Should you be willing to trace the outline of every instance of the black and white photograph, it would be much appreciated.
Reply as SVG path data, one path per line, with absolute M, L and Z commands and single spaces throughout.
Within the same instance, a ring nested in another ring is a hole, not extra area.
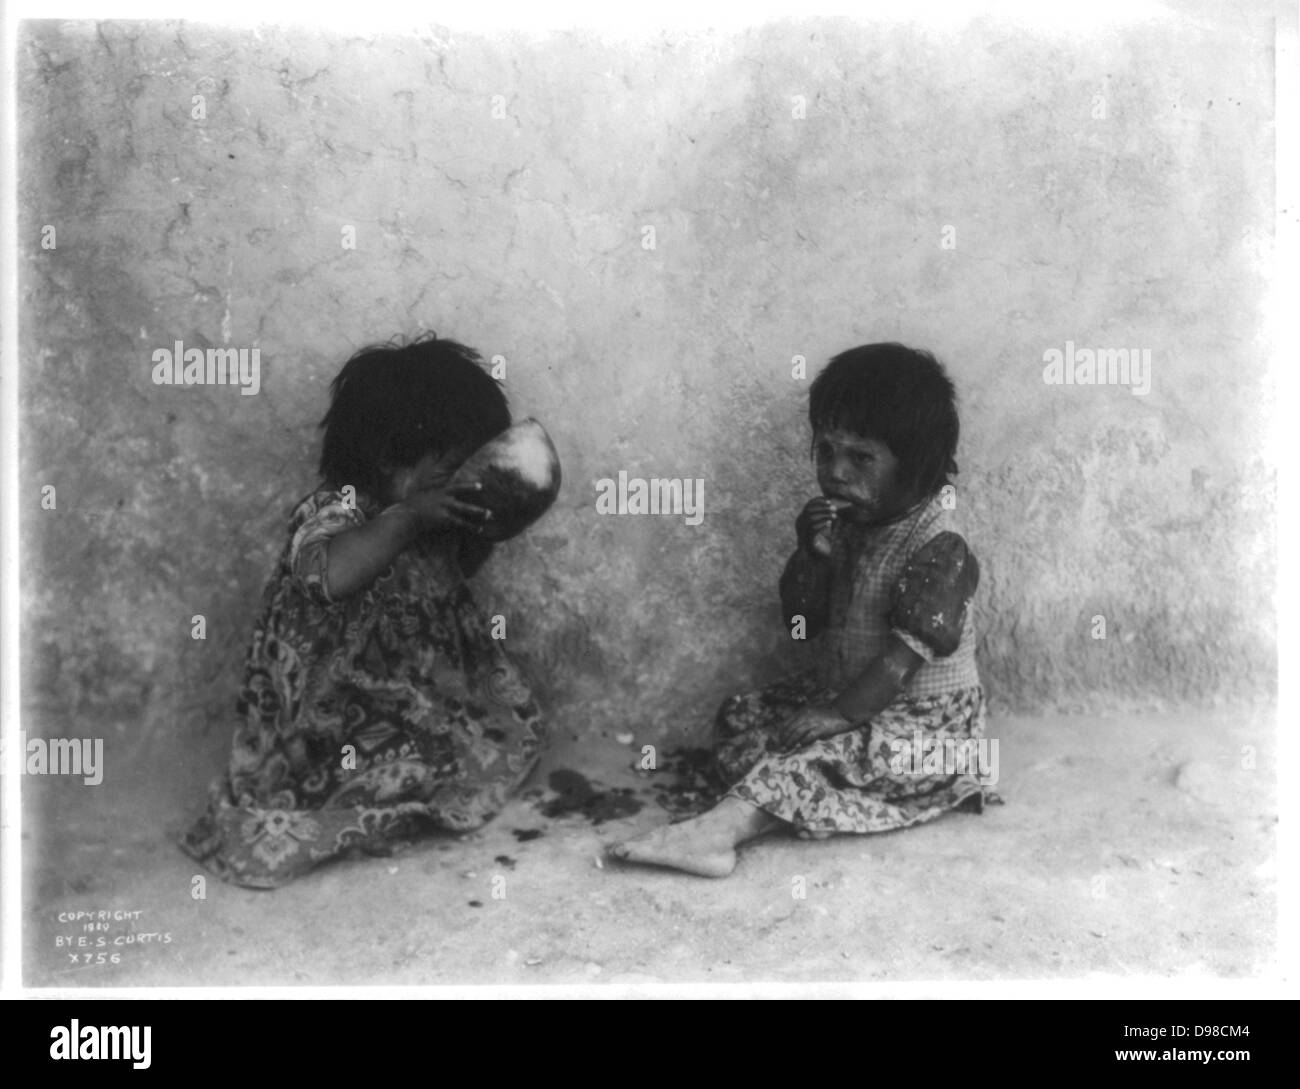
M 1296 194 L 1278 168 L 1280 87 L 1294 85 L 1295 3 L 1177 0 L 1000 6 L 985 4 L 552 5 L 330 10 L 272 4 L 130 12 L 21 4 L 8 17 L 12 234 L 5 318 L 5 986 L 32 995 L 395 988 L 606 997 L 1056 994 L 1090 996 L 1261 994 L 1287 980 L 1279 903 L 1292 861 L 1279 846 L 1278 455 L 1290 427 L 1277 401 L 1294 301 L 1279 271 L 1279 223 L 1294 239 Z M 1175 1045 L 1249 1049 L 1248 1039 Z

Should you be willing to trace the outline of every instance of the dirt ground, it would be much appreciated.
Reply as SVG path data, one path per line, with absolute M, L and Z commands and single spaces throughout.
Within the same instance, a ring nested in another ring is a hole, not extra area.
M 223 759 L 224 737 L 181 754 L 136 751 L 126 758 L 107 730 L 105 781 L 92 789 L 64 778 L 24 776 L 25 982 L 30 987 L 241 985 L 609 984 L 611 994 L 652 983 L 1012 980 L 1256 977 L 1273 972 L 1277 936 L 1274 723 L 1272 714 L 1217 712 L 1134 717 L 991 718 L 988 736 L 999 739 L 999 790 L 1007 803 L 895 833 L 814 843 L 771 837 L 743 849 L 736 873 L 718 881 L 602 860 L 602 845 L 669 819 L 656 797 L 656 780 L 631 770 L 643 739 L 556 742 L 520 797 L 481 833 L 425 839 L 391 858 L 338 862 L 275 892 L 250 891 L 207 878 L 204 900 L 192 896 L 197 868 L 174 845 L 175 836 L 200 805 L 207 780 Z M 555 816 L 556 784 L 571 791 L 580 778 L 584 776 L 611 801 Z M 122 912 L 125 919 L 60 921 L 69 912 Z M 88 723 L 77 723 L 68 736 L 97 736 Z

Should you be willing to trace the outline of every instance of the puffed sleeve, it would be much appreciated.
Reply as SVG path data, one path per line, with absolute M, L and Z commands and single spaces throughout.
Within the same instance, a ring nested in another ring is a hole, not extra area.
M 329 491 L 316 493 L 302 503 L 291 518 L 292 534 L 288 560 L 294 582 L 310 599 L 327 606 L 335 603 L 328 590 L 327 561 L 329 539 L 338 533 L 364 524 L 366 519 L 353 502 L 345 501 L 342 492 Z
M 946 530 L 925 543 L 914 553 L 894 587 L 889 621 L 894 632 L 927 661 L 950 656 L 959 646 L 970 604 L 979 582 L 979 565 L 961 535 Z

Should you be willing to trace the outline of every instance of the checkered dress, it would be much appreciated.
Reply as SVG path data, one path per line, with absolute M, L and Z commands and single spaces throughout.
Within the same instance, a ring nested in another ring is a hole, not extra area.
M 967 601 L 960 639 L 954 651 L 943 658 L 914 631 L 900 625 L 896 601 L 900 580 L 919 548 L 943 532 L 961 534 L 953 512 L 936 496 L 895 522 L 882 526 L 860 526 L 847 523 L 837 524 L 832 537 L 831 569 L 828 617 L 819 676 L 824 685 L 841 690 L 853 681 L 871 661 L 886 651 L 889 635 L 895 634 L 926 661 L 907 687 L 907 696 L 918 697 L 947 694 L 978 685 L 972 612 Z
M 827 568 L 796 554 L 786 572 L 800 588 L 812 630 L 822 629 L 818 669 L 724 701 L 715 720 L 714 747 L 716 766 L 733 795 L 804 831 L 854 833 L 887 831 L 929 820 L 958 807 L 982 811 L 985 801 L 1001 801 L 990 789 L 996 779 L 996 752 L 985 739 L 985 704 L 974 657 L 975 640 L 970 605 L 979 571 L 951 515 L 937 495 L 888 525 L 862 526 L 845 522 L 836 524 Z M 786 720 L 805 707 L 830 703 L 885 650 L 892 633 L 925 659 L 905 690 L 887 707 L 853 729 L 787 753 L 779 734 Z M 980 763 L 958 767 L 911 757 L 919 739 L 924 752 L 957 745 L 982 754 Z M 982 758 L 993 752 L 992 769 Z

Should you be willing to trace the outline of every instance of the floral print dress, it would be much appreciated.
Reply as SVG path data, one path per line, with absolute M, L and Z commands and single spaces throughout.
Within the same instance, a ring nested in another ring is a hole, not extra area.
M 434 827 L 459 832 L 476 829 L 497 814 L 534 765 L 543 735 L 538 708 L 519 673 L 476 610 L 450 540 L 426 539 L 404 552 L 367 590 L 335 602 L 328 593 L 326 553 L 330 537 L 378 515 L 378 507 L 362 495 L 350 503 L 340 491 L 317 491 L 297 505 L 248 650 L 230 766 L 213 786 L 207 810 L 182 838 L 181 847 L 226 881 L 266 889 L 284 884 L 324 860 L 349 852 L 388 853 L 393 842 Z
M 984 801 L 1001 801 L 992 791 L 985 727 L 985 701 L 974 659 L 975 637 L 971 603 L 979 578 L 979 567 L 940 496 L 935 495 L 886 525 L 837 524 L 828 561 L 820 563 L 796 551 L 782 580 L 794 589 L 809 631 L 821 639 L 818 668 L 723 702 L 714 722 L 715 765 L 734 795 L 807 832 L 868 833 L 896 829 L 929 820 L 960 806 L 982 811 Z M 807 705 L 832 701 L 886 648 L 894 635 L 922 656 L 924 662 L 895 702 L 855 728 L 792 753 L 783 753 L 777 733 L 784 722 Z

